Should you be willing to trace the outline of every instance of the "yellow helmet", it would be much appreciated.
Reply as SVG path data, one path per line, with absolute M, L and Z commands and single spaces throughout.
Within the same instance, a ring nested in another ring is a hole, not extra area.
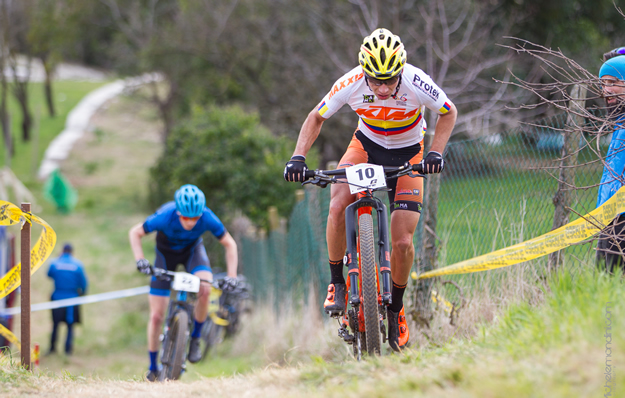
M 400 38 L 388 30 L 383 28 L 379 28 L 372 32 L 369 36 L 365 37 L 361 46 L 359 54 L 359 62 L 366 74 L 374 78 L 383 80 L 391 78 L 399 74 L 403 68 L 406 62 L 406 54 Z

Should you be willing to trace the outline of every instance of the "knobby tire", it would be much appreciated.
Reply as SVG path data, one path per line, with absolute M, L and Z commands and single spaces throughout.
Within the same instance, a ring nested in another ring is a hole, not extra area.
M 162 358 L 163 368 L 161 374 L 162 380 L 177 380 L 181 374 L 186 352 L 186 346 L 188 330 L 188 315 L 184 310 L 179 310 L 172 319 L 169 329 L 167 338 L 163 345 L 163 354 Z
M 203 332 L 204 347 L 202 355 L 202 360 L 209 356 L 210 351 L 216 346 L 220 344 L 223 340 L 226 331 L 224 326 L 219 325 L 215 324 L 208 316 L 207 320 L 207 324 Z
M 362 284 L 361 286 L 363 301 L 362 305 L 364 313 L 366 342 L 366 350 L 369 355 L 380 355 L 381 349 L 381 334 L 379 328 L 379 317 L 378 296 L 377 279 L 375 261 L 375 250 L 373 226 L 373 220 L 371 214 L 365 213 L 360 215 L 358 220 L 359 226 L 359 236 Z

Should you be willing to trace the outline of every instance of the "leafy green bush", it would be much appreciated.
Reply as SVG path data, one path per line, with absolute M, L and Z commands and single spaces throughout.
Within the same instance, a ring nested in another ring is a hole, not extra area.
M 270 206 L 276 206 L 282 216 L 289 214 L 295 202 L 294 191 L 299 188 L 299 184 L 285 182 L 283 178 L 284 163 L 290 158 L 295 144 L 286 138 L 273 136 L 271 132 L 260 124 L 258 114 L 247 113 L 237 106 L 223 108 L 212 106 L 207 108 L 194 107 L 190 117 L 175 128 L 169 137 L 163 154 L 151 171 L 150 204 L 155 208 L 165 202 L 172 200 L 175 190 L 183 184 L 189 183 L 197 185 L 206 194 L 207 204 L 222 220 L 228 221 L 238 208 L 256 224 L 267 226 L 266 210 Z

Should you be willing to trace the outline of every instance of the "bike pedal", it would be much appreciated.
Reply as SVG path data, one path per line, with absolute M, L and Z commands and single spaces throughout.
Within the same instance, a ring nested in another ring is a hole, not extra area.
M 324 311 L 331 317 L 334 318 L 338 318 L 342 316 L 343 315 L 343 311 L 329 310 Z

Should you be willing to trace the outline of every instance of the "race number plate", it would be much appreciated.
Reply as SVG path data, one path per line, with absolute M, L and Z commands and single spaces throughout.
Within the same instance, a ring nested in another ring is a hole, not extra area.
M 172 282 L 172 289 L 179 291 L 183 291 L 196 293 L 199 292 L 200 286 L 200 278 L 194 275 L 188 273 L 182 272 L 174 272 L 174 278 Z
M 350 185 L 350 193 L 353 194 L 364 191 L 367 189 L 381 188 L 386 187 L 386 183 L 383 166 L 365 163 L 346 168 L 346 174 L 347 180 Z

